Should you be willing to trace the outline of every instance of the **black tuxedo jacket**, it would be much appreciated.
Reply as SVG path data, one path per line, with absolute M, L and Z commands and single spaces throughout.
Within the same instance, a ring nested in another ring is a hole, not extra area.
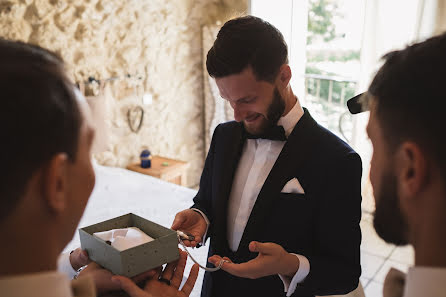
M 244 142 L 242 123 L 232 122 L 220 124 L 215 130 L 200 182 L 200 188 L 195 198 L 193 208 L 199 209 L 205 213 L 210 221 L 208 235 L 211 239 L 209 256 L 216 254 L 229 257 L 235 263 L 245 262 L 258 256 L 248 250 L 248 246 L 251 241 L 272 242 L 279 244 L 288 252 L 303 255 L 308 258 L 311 266 L 309 274 L 303 283 L 299 284 L 293 296 L 335 295 L 348 293 L 357 287 L 361 272 L 360 261 L 361 176 L 362 170 L 360 157 L 348 145 L 326 129 L 317 124 L 305 108 L 304 115 L 295 126 L 265 182 L 259 194 L 244 231 L 238 250 L 233 253 L 229 248 L 227 238 L 227 217 L 228 201 L 233 180 Z M 221 271 L 205 274 L 201 297 L 236 296 L 285 296 L 283 284 L 277 275 L 260 278 L 255 280 L 239 278 Z M 305 191 L 305 194 L 280 193 L 286 183 L 293 178 L 297 178 Z

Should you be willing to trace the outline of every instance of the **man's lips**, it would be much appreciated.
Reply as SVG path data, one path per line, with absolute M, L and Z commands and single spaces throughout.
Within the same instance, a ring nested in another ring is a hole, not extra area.
M 260 114 L 257 114 L 250 116 L 246 118 L 245 117 L 245 122 L 253 122 L 258 119 L 259 116 L 260 118 Z

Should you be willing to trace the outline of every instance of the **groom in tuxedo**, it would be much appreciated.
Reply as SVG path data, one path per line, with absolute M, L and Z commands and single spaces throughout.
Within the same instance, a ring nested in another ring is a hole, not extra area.
M 361 272 L 360 261 L 361 176 L 362 170 L 360 157 L 344 142 L 316 122 L 294 94 L 290 86 L 291 70 L 288 64 L 287 46 L 281 33 L 270 24 L 256 17 L 248 16 L 231 20 L 224 24 L 207 56 L 206 64 L 209 75 L 214 78 L 223 99 L 228 101 L 233 109 L 235 121 L 221 124 L 215 130 L 193 207 L 177 214 L 171 228 L 190 232 L 195 238 L 187 244 L 191 246 L 201 245 L 210 237 L 209 266 L 218 265 L 223 257 L 227 261 L 247 264 L 247 269 L 229 273 L 223 270 L 205 274 L 202 297 L 237 296 L 305 296 L 346 294 L 357 287 Z
M 370 178 L 374 191 L 376 206 L 374 225 L 377 232 L 385 241 L 398 245 L 412 244 L 415 252 L 415 266 L 410 268 L 406 277 L 402 272 L 392 269 L 389 273 L 384 284 L 383 297 L 422 297 L 446 296 L 446 151 L 444 110 L 446 77 L 446 33 L 398 51 L 391 52 L 384 57 L 385 62 L 374 78 L 367 92 L 348 101 L 351 113 L 357 113 L 366 109 L 370 110 L 367 132 L 373 145 L 373 153 L 370 172 Z

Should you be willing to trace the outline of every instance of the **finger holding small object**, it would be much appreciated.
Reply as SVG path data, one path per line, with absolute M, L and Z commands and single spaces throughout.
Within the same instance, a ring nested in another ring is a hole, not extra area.
M 194 247 L 194 243 L 195 243 L 194 241 L 184 240 L 182 240 L 183 244 L 187 247 Z
M 191 234 L 184 231 L 182 231 L 178 230 L 177 232 L 182 240 L 187 240 L 193 242 L 195 240 L 195 236 L 194 236 Z
M 180 238 L 183 244 L 187 247 L 193 247 L 191 248 L 197 247 L 200 242 L 200 241 L 195 240 L 191 241 L 187 240 L 184 240 Z
M 225 257 L 223 258 L 217 255 L 214 255 L 207 260 L 214 265 L 214 266 L 223 268 L 223 265 L 226 263 L 232 263 L 232 261 L 227 257 Z
M 221 257 L 217 255 L 214 255 L 212 256 L 207 260 L 215 266 L 218 266 L 219 262 L 223 259 Z

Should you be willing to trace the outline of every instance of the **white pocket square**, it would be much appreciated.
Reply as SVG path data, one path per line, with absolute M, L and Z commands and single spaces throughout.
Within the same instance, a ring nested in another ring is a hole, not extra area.
M 284 187 L 281 192 L 284 193 L 288 193 L 303 194 L 305 193 L 304 190 L 301 185 L 297 179 L 298 178 L 294 178 L 289 181 L 288 181 Z

